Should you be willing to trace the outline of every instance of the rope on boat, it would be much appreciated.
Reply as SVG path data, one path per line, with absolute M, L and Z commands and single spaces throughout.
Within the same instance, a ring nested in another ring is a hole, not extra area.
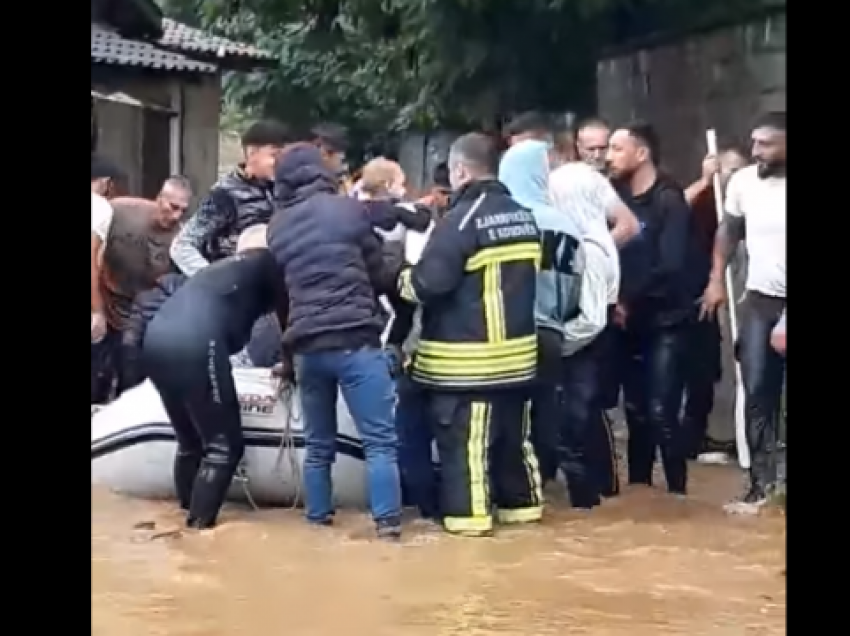
M 301 413 L 296 415 L 294 411 L 296 390 L 294 384 L 281 380 L 279 387 L 279 400 L 283 403 L 286 414 L 281 443 L 275 463 L 275 470 L 282 475 L 284 471 L 282 465 L 285 460 L 288 464 L 291 472 L 295 479 L 295 493 L 291 509 L 295 509 L 300 504 L 303 491 L 303 477 L 297 455 L 293 431 L 293 424 L 299 422 L 302 415 Z
M 281 380 L 278 389 L 278 400 L 283 403 L 286 415 L 281 437 L 282 439 L 275 462 L 274 470 L 282 475 L 284 471 L 282 465 L 283 461 L 286 460 L 295 479 L 295 495 L 291 509 L 295 509 L 300 504 L 303 488 L 303 481 L 297 456 L 293 433 L 293 424 L 300 420 L 301 415 L 294 415 L 294 407 L 295 387 L 290 383 Z M 236 477 L 242 487 L 248 503 L 256 512 L 260 508 L 251 494 L 246 462 L 244 458 L 239 467 Z

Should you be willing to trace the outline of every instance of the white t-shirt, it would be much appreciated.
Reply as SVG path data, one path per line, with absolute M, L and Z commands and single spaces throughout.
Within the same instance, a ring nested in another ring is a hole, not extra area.
M 759 178 L 757 166 L 753 165 L 742 169 L 733 175 L 728 185 L 725 202 L 726 214 L 744 218 L 746 235 L 745 242 L 748 259 L 746 289 L 777 297 L 786 297 L 786 232 L 787 226 L 786 177 Z
M 91 232 L 99 237 L 105 243 L 113 216 L 113 210 L 111 206 L 105 198 L 92 192 L 91 197 Z
M 601 245 L 611 262 L 611 268 L 619 272 L 619 254 L 608 227 L 608 218 L 611 211 L 621 201 L 619 196 L 607 178 L 590 166 L 581 162 L 568 162 L 552 172 L 550 176 L 550 195 L 554 207 L 569 216 L 584 238 L 591 238 Z M 611 304 L 616 303 L 619 290 L 619 282 L 613 290 L 610 300 Z

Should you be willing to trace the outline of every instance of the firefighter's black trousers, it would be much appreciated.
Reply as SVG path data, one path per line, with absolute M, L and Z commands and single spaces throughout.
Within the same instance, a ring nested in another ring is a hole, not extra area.
M 530 441 L 530 404 L 527 391 L 509 390 L 476 394 L 439 392 L 429 390 L 427 396 L 441 465 L 440 506 L 446 531 L 472 535 L 488 533 L 493 527 L 493 506 L 497 508 L 498 520 L 503 523 L 521 523 L 541 520 L 543 499 L 539 465 Z

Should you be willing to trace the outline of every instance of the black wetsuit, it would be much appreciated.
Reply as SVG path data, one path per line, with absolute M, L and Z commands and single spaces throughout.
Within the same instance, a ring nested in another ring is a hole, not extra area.
M 275 308 L 277 293 L 275 264 L 267 250 L 250 250 L 211 264 L 187 281 L 162 307 L 147 327 L 143 349 L 143 364 L 151 380 L 159 392 L 177 438 L 178 448 L 174 469 L 175 486 L 181 506 L 188 511 L 188 526 L 202 528 L 213 526 L 244 451 L 240 411 L 229 356 L 245 347 L 257 319 Z

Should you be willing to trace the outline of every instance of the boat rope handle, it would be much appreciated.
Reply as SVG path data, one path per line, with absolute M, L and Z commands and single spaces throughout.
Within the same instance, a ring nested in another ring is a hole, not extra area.
M 278 400 L 283 404 L 286 414 L 283 431 L 281 437 L 281 443 L 275 463 L 275 470 L 283 474 L 282 462 L 286 460 L 295 479 L 295 493 L 291 509 L 295 509 L 302 502 L 303 488 L 303 477 L 298 459 L 294 437 L 293 424 L 299 422 L 303 413 L 294 414 L 296 391 L 294 384 L 281 379 L 278 388 Z

